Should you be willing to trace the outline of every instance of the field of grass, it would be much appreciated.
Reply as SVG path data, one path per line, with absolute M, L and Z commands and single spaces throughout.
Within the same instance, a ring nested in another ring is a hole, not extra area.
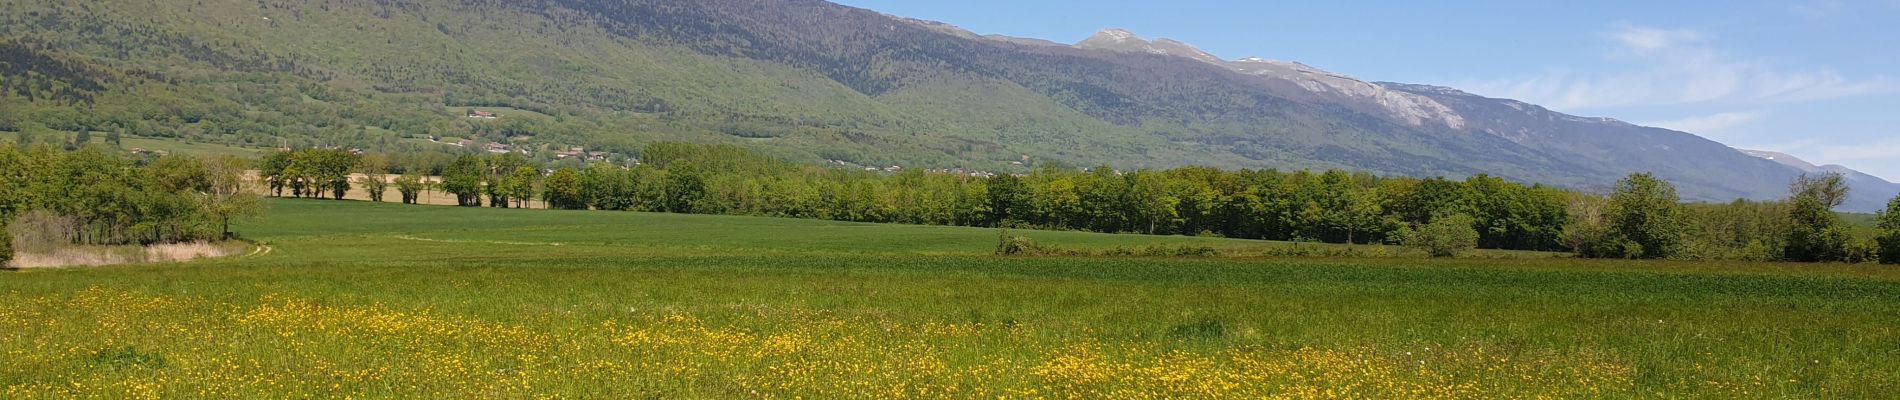
M 534 111 L 509 107 L 468 107 L 452 106 L 447 108 L 451 110 L 471 110 L 488 112 L 498 114 L 501 118 L 524 117 L 538 118 L 552 121 L 554 117 Z
M 1346 259 L 1079 257 L 997 257 L 995 230 L 715 216 L 454 208 L 279 199 L 267 221 L 241 226 L 242 234 L 269 245 L 268 253 L 183 264 L 0 273 L 0 398 L 226 398 L 1183 398 L 1228 397 L 1342 398 L 1882 398 L 1900 391 L 1900 270 L 1868 266 L 1603 261 L 1554 258 Z M 1077 249 L 1158 246 L 1208 246 L 1228 252 L 1281 244 L 1224 239 L 1017 231 L 1042 243 Z

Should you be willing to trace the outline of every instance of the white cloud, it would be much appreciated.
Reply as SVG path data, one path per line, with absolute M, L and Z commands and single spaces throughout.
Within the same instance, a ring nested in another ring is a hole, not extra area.
M 1700 42 L 1703 36 L 1700 32 L 1686 29 L 1669 30 L 1629 25 L 1625 25 L 1616 30 L 1604 33 L 1605 37 L 1617 42 L 1631 49 L 1646 52 L 1672 47 L 1685 42 Z
M 1585 76 L 1565 70 L 1555 70 L 1524 78 L 1469 82 L 1463 85 L 1480 94 L 1518 99 L 1565 111 L 1572 111 L 1627 106 L 1649 106 L 1722 102 L 1750 104 L 1804 102 L 1900 91 L 1900 82 L 1881 76 L 1851 78 L 1827 67 L 1790 70 L 1732 56 L 1714 44 L 1708 35 L 1695 30 L 1654 28 L 1625 24 L 1601 35 L 1614 47 L 1603 57 L 1608 71 Z
M 1816 154 L 1816 158 L 1826 163 L 1842 163 L 1854 161 L 1884 161 L 1890 163 L 1900 160 L 1900 142 L 1895 142 L 1868 143 L 1849 145 L 1828 145 L 1815 147 L 1811 152 Z
M 1856 81 L 1843 76 L 1833 70 L 1823 69 L 1821 70 L 1796 72 L 1783 74 L 1761 74 L 1754 79 L 1757 85 L 1753 94 L 1755 99 L 1774 102 L 1802 102 L 1885 93 L 1900 90 L 1900 83 L 1881 76 Z
M 1846 4 L 1839 0 L 1819 0 L 1817 1 L 1804 1 L 1790 6 L 1790 10 L 1797 15 L 1813 19 L 1824 18 L 1840 11 L 1846 7 Z
M 1813 151 L 1818 164 L 1831 164 L 1848 165 L 1860 171 L 1890 180 L 1900 179 L 1900 142 L 1892 141 L 1851 145 L 1838 145 L 1820 146 Z
M 1712 138 L 1721 136 L 1732 128 L 1746 125 L 1762 118 L 1766 114 L 1759 112 L 1724 112 L 1709 115 L 1689 117 L 1680 119 L 1648 122 L 1642 125 L 1654 126 L 1686 132 Z

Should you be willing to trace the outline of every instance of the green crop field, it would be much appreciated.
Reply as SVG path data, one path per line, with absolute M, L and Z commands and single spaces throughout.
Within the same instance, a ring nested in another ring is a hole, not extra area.
M 717 216 L 451 208 L 353 202 L 279 200 L 266 221 L 241 226 L 241 234 L 267 245 L 254 254 L 185 264 L 0 272 L 0 398 L 1191 398 L 1214 397 L 1357 398 L 1881 398 L 1900 392 L 1900 270 L 1870 266 L 1606 261 L 1535 257 L 1434 260 L 1406 258 L 1310 259 L 1245 256 L 1252 249 L 1290 244 L 1223 239 L 1016 231 L 1043 244 L 1078 250 L 1180 246 L 1219 248 L 1220 257 L 995 257 L 997 230 Z

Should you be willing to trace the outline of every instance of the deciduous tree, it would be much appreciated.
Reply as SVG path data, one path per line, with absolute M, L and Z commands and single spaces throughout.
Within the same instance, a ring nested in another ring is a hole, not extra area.
M 1682 229 L 1682 206 L 1674 186 L 1647 173 L 1636 173 L 1618 182 L 1606 208 L 1605 217 L 1608 227 L 1607 243 L 1590 247 L 1600 256 L 1631 258 L 1668 258 L 1675 255 L 1681 243 Z
M 1879 248 L 1879 256 L 1882 263 L 1891 264 L 1900 264 L 1900 197 L 1896 197 L 1890 201 L 1886 209 L 1878 218 L 1879 235 L 1877 241 Z
M 363 175 L 358 184 L 366 193 L 370 202 L 381 202 L 389 185 L 388 177 L 389 161 L 388 157 L 380 155 L 367 155 L 358 160 L 357 171 Z
M 588 208 L 587 198 L 584 191 L 581 173 L 571 168 L 563 168 L 554 171 L 547 178 L 544 184 L 545 188 L 543 197 L 549 208 L 572 210 L 583 210 Z
M 414 174 L 403 174 L 397 178 L 395 184 L 402 198 L 402 204 L 418 204 L 423 191 L 427 189 L 424 182 Z
M 268 206 L 258 195 L 245 187 L 244 170 L 246 163 L 240 159 L 228 156 L 210 158 L 204 163 L 208 179 L 208 190 L 203 208 L 218 221 L 222 238 L 231 238 L 235 236 L 229 225 L 234 219 L 255 218 L 264 215 Z
M 484 190 L 484 178 L 488 176 L 486 165 L 481 158 L 470 155 L 465 155 L 456 159 L 450 166 L 446 168 L 442 176 L 441 190 L 457 197 L 458 205 L 472 207 L 481 207 L 481 196 Z
M 1840 173 L 1830 173 L 1817 176 L 1804 175 L 1791 186 L 1790 215 L 1791 227 L 1784 256 L 1792 261 L 1815 262 L 1825 262 L 1842 261 L 1846 259 L 1850 236 L 1833 209 L 1843 201 L 1848 189 Z
M 517 208 L 526 208 L 528 203 L 535 197 L 536 191 L 541 175 L 538 170 L 530 166 L 521 166 L 514 169 L 508 178 L 508 188 L 506 192 L 509 198 L 515 201 Z

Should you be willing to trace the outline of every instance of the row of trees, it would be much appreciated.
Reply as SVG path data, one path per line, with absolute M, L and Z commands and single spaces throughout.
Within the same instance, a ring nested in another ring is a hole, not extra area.
M 1817 262 L 1880 262 L 1900 263 L 1900 253 L 1887 250 L 1900 245 L 1900 198 L 1895 198 L 1889 210 L 1879 215 L 1874 235 L 1859 235 L 1832 210 L 1843 202 L 1849 189 L 1839 174 L 1804 176 L 1791 184 L 1789 199 L 1776 202 L 1756 202 L 1741 200 L 1725 204 L 1682 204 L 1672 185 L 1647 174 L 1635 174 L 1619 182 L 1611 196 L 1601 199 L 1584 197 L 1571 208 L 1572 223 L 1565 231 L 1565 240 L 1580 256 L 1615 258 L 1736 259 Z
M 1456 249 L 1466 242 L 1489 248 L 1575 251 L 1586 257 L 1653 258 L 1734 258 L 1806 261 L 1900 261 L 1900 197 L 1881 215 L 1872 234 L 1857 234 L 1832 211 L 1848 190 L 1838 175 L 1809 176 L 1793 184 L 1787 201 L 1683 205 L 1670 184 L 1646 174 L 1631 175 L 1605 197 L 1516 184 L 1481 175 L 1462 180 L 1390 178 L 1340 172 L 1224 171 L 1200 167 L 1123 173 L 1104 168 L 1082 171 L 1045 168 L 1023 176 L 984 177 L 915 171 L 887 174 L 797 166 L 734 147 L 661 143 L 647 149 L 648 163 L 632 169 L 597 163 L 582 169 L 562 168 L 545 173 L 516 155 L 463 156 L 446 169 L 439 188 L 471 206 L 521 207 L 537 197 L 552 208 L 736 214 L 878 222 L 1042 228 L 1362 243 L 1418 242 L 1434 249 Z M 15 221 L 30 212 L 72 244 L 142 244 L 228 237 L 230 220 L 262 213 L 263 204 L 243 188 L 245 163 L 235 158 L 175 156 L 136 160 L 97 145 L 69 152 L 50 146 L 26 147 L 0 146 L 0 221 Z M 414 173 L 388 179 L 388 158 L 314 149 L 271 154 L 258 163 L 263 183 L 276 195 L 339 198 L 355 184 L 367 190 L 376 202 L 392 183 L 408 204 L 435 186 Z
M 348 151 L 337 149 L 306 149 L 295 151 L 269 153 L 258 162 L 258 174 L 273 196 L 282 196 L 287 188 L 293 197 L 329 198 L 342 199 L 351 187 L 352 173 L 358 171 L 362 158 Z
M 383 155 L 359 155 L 344 150 L 319 148 L 269 153 L 258 162 L 258 178 L 273 196 L 285 196 L 311 198 L 343 199 L 352 188 L 361 188 L 372 202 L 381 202 L 390 188 L 394 188 L 401 194 L 401 202 L 408 204 L 418 203 L 429 190 L 438 190 L 457 196 L 458 204 L 467 206 L 524 207 L 537 195 L 542 174 L 528 159 L 512 153 L 485 156 L 463 155 L 440 169 L 443 177 L 440 182 L 430 182 L 424 174 L 431 168 L 392 165 L 391 158 Z M 392 169 L 409 173 L 391 174 Z
M 484 157 L 472 156 L 462 156 L 447 168 L 442 175 L 441 190 L 456 196 L 461 206 L 481 206 L 484 195 L 489 206 L 504 208 L 512 207 L 523 208 L 535 197 L 541 173 L 524 158 L 512 152 Z
M 1619 182 L 1607 197 L 1477 175 L 1462 180 L 1380 177 L 1362 173 L 1255 170 L 1227 171 L 1199 166 L 1157 171 L 1074 170 L 1046 167 L 1027 174 L 984 177 L 942 172 L 908 171 L 892 174 L 796 165 L 736 147 L 657 142 L 641 152 L 646 163 L 630 168 L 601 163 L 543 171 L 517 155 L 461 156 L 444 169 L 439 185 L 411 173 L 392 179 L 405 203 L 414 203 L 424 191 L 435 189 L 454 195 L 462 206 L 523 207 L 536 198 L 552 208 L 747 215 L 895 223 L 1058 229 L 1352 243 L 1414 243 L 1443 255 L 1468 247 L 1576 252 L 1584 257 L 1830 261 L 1871 261 L 1900 244 L 1900 216 L 1888 212 L 1878 234 L 1856 234 L 1831 211 L 1845 196 L 1846 185 L 1835 174 L 1803 178 L 1786 201 L 1683 204 L 1672 185 L 1648 174 L 1635 174 Z M 372 156 L 355 159 L 354 167 L 367 175 L 359 181 L 376 202 L 389 184 L 387 158 Z M 306 177 L 317 187 L 349 183 L 332 174 Z M 347 165 L 341 157 L 310 155 L 307 160 Z M 295 161 L 301 152 L 272 156 Z M 336 166 L 301 170 L 332 171 Z
M 21 147 L 0 143 L 0 225 L 16 223 L 30 224 L 35 228 L 25 233 L 41 237 L 17 237 L 13 240 L 93 245 L 146 244 L 230 238 L 230 223 L 235 219 L 260 215 L 265 206 L 253 192 L 244 189 L 246 161 L 232 157 L 203 158 L 177 155 L 148 159 L 130 159 L 121 152 L 95 145 L 68 152 L 54 146 Z
M 579 170 L 559 169 L 548 175 L 542 195 L 552 208 L 754 215 L 873 222 L 979 226 L 1002 226 L 1161 234 L 1177 234 L 1350 243 L 1391 242 L 1400 228 L 1425 224 L 1440 216 L 1467 215 L 1480 231 L 1480 242 L 1488 247 L 1545 250 L 1560 249 L 1567 193 L 1549 187 L 1520 185 L 1485 175 L 1464 180 L 1388 178 L 1334 171 L 1323 172 L 1231 171 L 1197 167 L 1168 170 L 1120 172 L 1107 168 L 1076 170 L 1044 168 L 1022 176 L 1006 175 L 987 177 L 918 171 L 884 174 L 791 165 L 734 147 L 657 144 L 643 152 L 647 164 L 628 169 L 598 163 Z

